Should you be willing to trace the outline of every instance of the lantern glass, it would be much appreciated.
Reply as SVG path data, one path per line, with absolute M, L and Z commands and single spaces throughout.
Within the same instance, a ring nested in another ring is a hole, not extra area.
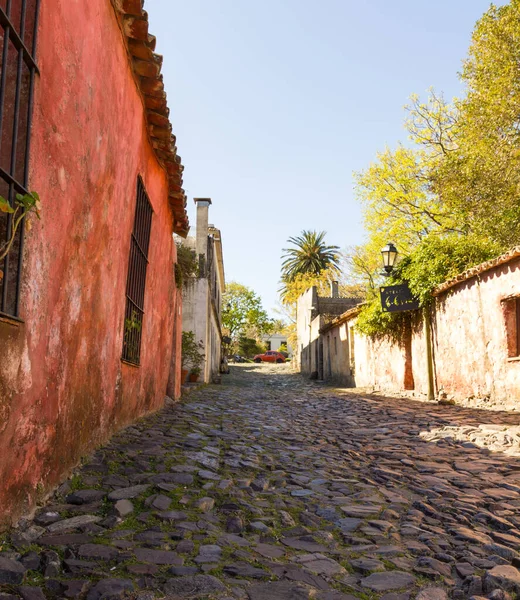
M 393 243 L 388 243 L 381 251 L 383 259 L 383 265 L 386 272 L 389 273 L 392 271 L 396 261 L 398 253 L 397 249 Z

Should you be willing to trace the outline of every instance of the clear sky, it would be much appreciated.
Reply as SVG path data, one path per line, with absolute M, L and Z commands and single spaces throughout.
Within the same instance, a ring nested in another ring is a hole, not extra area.
M 424 95 L 431 85 L 449 98 L 462 92 L 456 75 L 468 48 L 474 23 L 490 7 L 487 0 L 273 0 L 146 0 L 151 32 L 158 37 L 157 52 L 164 55 L 163 73 L 178 149 L 185 167 L 184 181 L 191 224 L 195 224 L 193 197 L 211 197 L 210 222 L 222 230 L 226 279 L 241 282 L 260 294 L 268 311 L 273 309 L 277 300 L 281 252 L 288 238 L 306 229 L 326 230 L 328 243 L 342 247 L 363 242 L 362 215 L 354 193 L 352 172 L 366 168 L 378 150 L 405 139 L 403 106 L 412 92 Z

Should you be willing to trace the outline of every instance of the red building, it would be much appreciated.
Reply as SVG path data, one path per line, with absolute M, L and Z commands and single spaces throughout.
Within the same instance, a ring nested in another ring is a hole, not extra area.
M 0 194 L 14 202 L 14 194 L 34 189 L 41 197 L 41 221 L 32 219 L 33 229 L 21 228 L 7 257 L 1 262 L 0 309 L 0 525 L 11 522 L 33 506 L 39 494 L 53 488 L 87 452 L 139 416 L 162 406 L 166 394 L 179 395 L 181 296 L 175 285 L 174 268 L 176 253 L 172 233 L 188 234 L 180 158 L 176 153 L 160 71 L 162 58 L 154 53 L 155 40 L 148 32 L 148 21 L 140 0 L 0 0 Z M 0 212 L 0 249 L 9 237 L 13 223 L 10 215 Z

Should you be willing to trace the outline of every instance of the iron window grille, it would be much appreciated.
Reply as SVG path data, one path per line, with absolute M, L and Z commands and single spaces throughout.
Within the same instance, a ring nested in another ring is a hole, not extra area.
M 137 197 L 133 231 L 131 238 L 127 285 L 122 359 L 132 364 L 139 365 L 140 361 L 144 308 L 145 289 L 148 260 L 148 254 L 153 211 L 141 178 L 138 176 L 137 187 Z
M 17 193 L 24 194 L 28 193 L 28 185 L 31 121 L 33 109 L 34 86 L 35 76 L 39 71 L 35 60 L 38 19 L 40 0 L 0 0 L 0 195 L 7 199 L 13 205 Z M 15 317 L 19 317 L 20 291 L 24 235 L 24 223 L 18 229 L 10 251 L 0 265 L 3 276 L 0 281 L 0 312 Z M 0 213 L 0 249 L 11 238 L 13 223 L 11 214 Z

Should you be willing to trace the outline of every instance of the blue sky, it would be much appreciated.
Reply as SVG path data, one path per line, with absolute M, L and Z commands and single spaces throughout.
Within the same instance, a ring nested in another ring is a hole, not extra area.
M 362 217 L 353 188 L 353 172 L 367 167 L 377 151 L 405 139 L 403 107 L 413 92 L 424 96 L 431 85 L 449 98 L 462 92 L 456 75 L 468 48 L 474 23 L 490 7 L 488 0 L 324 0 L 320 3 L 308 0 L 146 0 L 151 32 L 158 37 L 157 52 L 164 55 L 163 73 L 179 152 L 185 165 L 184 182 L 192 227 L 196 221 L 192 197 L 211 197 L 210 222 L 222 230 L 226 278 L 248 285 L 261 295 L 266 309 L 272 310 L 276 305 L 281 253 L 288 237 L 297 235 L 304 229 L 326 230 L 328 243 L 344 247 L 363 241 Z

